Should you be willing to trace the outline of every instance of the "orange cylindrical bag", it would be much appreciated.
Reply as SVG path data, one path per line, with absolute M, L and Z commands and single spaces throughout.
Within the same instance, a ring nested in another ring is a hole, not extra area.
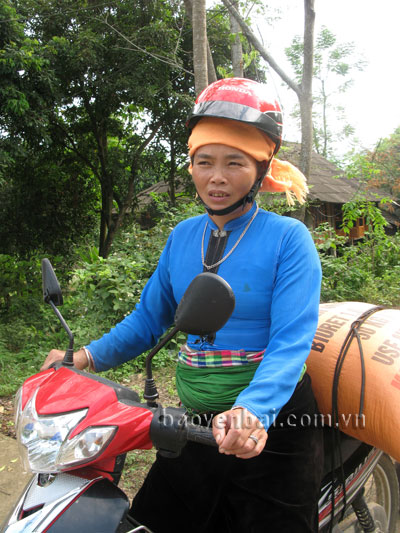
M 324 424 L 338 426 L 345 433 L 384 451 L 400 462 L 400 309 L 384 309 L 368 303 L 354 302 L 320 304 L 319 321 L 318 326 L 307 362 L 307 368 L 312 380 L 312 385 Z M 337 402 L 337 411 L 331 411 Z

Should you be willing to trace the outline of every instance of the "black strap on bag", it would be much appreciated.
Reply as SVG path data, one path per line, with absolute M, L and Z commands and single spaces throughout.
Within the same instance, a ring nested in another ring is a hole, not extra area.
M 343 520 L 347 505 L 345 479 L 341 449 L 341 441 L 339 427 L 339 420 L 338 397 L 339 380 L 344 361 L 352 342 L 356 337 L 358 345 L 361 367 L 361 383 L 359 409 L 358 417 L 361 419 L 363 415 L 365 391 L 365 364 L 363 348 L 359 332 L 360 328 L 371 315 L 381 310 L 386 309 L 382 306 L 375 306 L 363 313 L 352 323 L 348 333 L 342 345 L 336 364 L 333 378 L 332 393 L 332 432 L 331 430 L 332 439 L 331 443 L 332 447 L 331 471 L 332 475 L 331 496 L 331 514 L 330 533 L 332 532 L 334 516 L 335 497 L 334 480 L 334 468 L 336 456 L 336 450 L 339 455 L 340 473 L 340 483 L 343 489 L 343 496 L 344 504 L 340 520 Z

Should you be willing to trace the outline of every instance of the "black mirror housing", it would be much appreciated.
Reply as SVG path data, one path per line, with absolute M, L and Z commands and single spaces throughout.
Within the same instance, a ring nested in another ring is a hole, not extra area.
M 63 300 L 62 293 L 60 286 L 50 261 L 46 258 L 44 258 L 41 264 L 42 272 L 42 276 L 43 298 L 45 303 L 53 302 L 55 306 L 59 306 L 63 304 Z
M 224 326 L 230 317 L 235 307 L 235 298 L 231 287 L 223 278 L 216 274 L 212 273 L 204 272 L 195 277 L 189 285 L 178 306 L 175 315 L 175 326 L 182 332 L 195 335 L 203 336 L 215 333 Z

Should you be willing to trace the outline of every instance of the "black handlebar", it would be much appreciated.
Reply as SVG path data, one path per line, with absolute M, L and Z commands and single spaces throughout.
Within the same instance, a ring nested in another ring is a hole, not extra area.
M 159 407 L 154 410 L 154 414 L 150 429 L 150 437 L 154 445 L 162 455 L 170 457 L 176 457 L 188 441 L 207 445 L 218 446 L 213 436 L 211 428 L 193 424 L 184 409 L 168 407 L 166 408 Z
M 187 432 L 187 440 L 198 443 L 213 446 L 218 446 L 213 435 L 211 428 L 188 423 L 186 428 Z

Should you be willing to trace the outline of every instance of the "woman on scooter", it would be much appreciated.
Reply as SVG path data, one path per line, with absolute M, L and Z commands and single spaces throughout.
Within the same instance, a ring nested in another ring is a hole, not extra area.
M 177 389 L 182 403 L 190 413 L 200 414 L 204 423 L 212 423 L 218 449 L 189 442 L 178 458 L 172 459 L 158 456 L 132 505 L 131 516 L 157 533 L 170 531 L 185 532 L 315 532 L 319 529 L 317 513 L 323 457 L 321 430 L 312 425 L 317 409 L 305 363 L 317 325 L 321 274 L 319 259 L 308 231 L 299 220 L 277 215 L 260 209 L 255 200 L 258 190 L 285 192 L 290 204 L 294 195 L 302 204 L 308 189 L 300 171 L 274 159 L 281 143 L 282 118 L 279 104 L 269 97 L 266 87 L 251 80 L 233 78 L 214 82 L 200 94 L 188 122 L 190 170 L 198 195 L 208 213 L 182 222 L 172 231 L 155 271 L 143 291 L 140 302 L 133 312 L 107 334 L 75 353 L 74 360 L 78 368 L 89 366 L 97 372 L 119 365 L 149 349 L 172 323 L 177 304 L 192 279 L 202 271 L 216 272 L 232 286 L 237 305 L 227 324 L 212 337 L 201 338 L 190 335 L 179 353 L 176 376 Z M 64 353 L 53 349 L 43 367 L 63 357 Z

